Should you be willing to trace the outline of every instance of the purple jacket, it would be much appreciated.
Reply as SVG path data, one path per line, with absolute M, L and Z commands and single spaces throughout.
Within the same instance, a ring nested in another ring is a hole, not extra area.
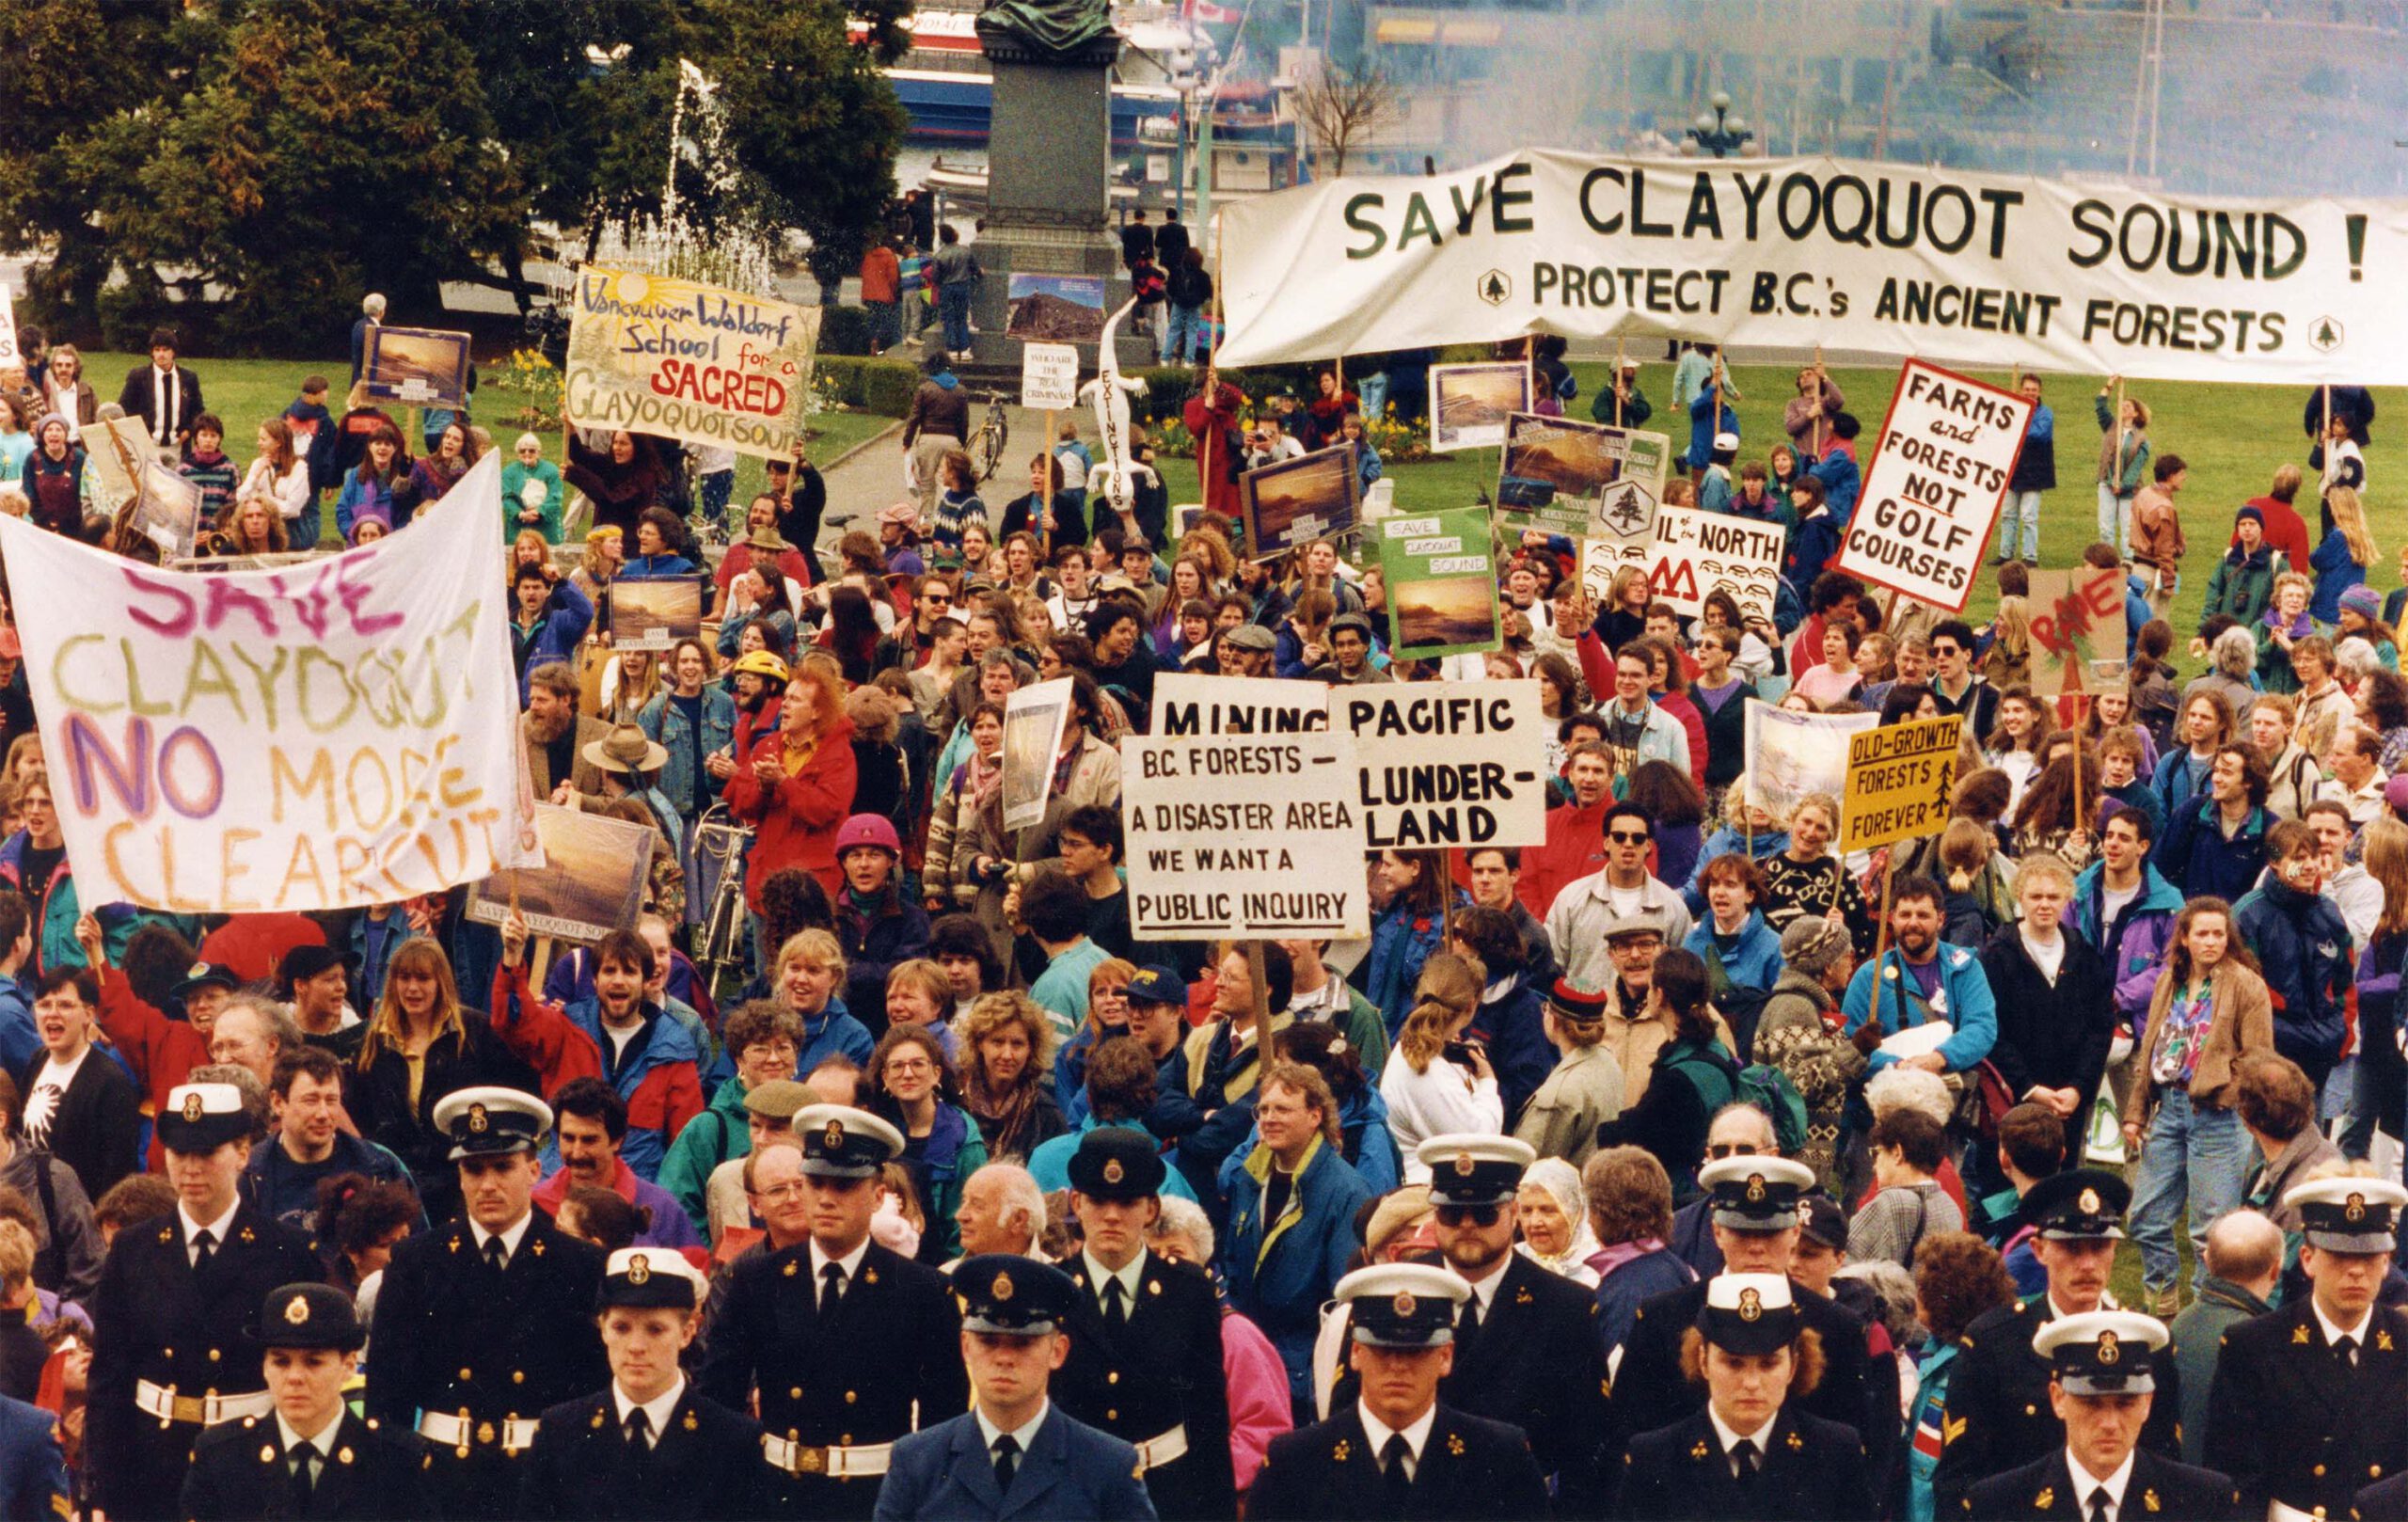
M 2114 948 L 2111 969 L 2117 1012 L 2135 1037 L 2145 1025 L 2153 990 L 2161 973 L 2173 927 L 2184 898 L 2154 866 L 2144 864 L 2141 893 L 2126 910 L 2121 944 Z M 2109 927 L 2102 924 L 2103 865 L 2095 862 L 2077 878 L 2069 911 L 2069 923 L 2093 945 L 2107 954 Z

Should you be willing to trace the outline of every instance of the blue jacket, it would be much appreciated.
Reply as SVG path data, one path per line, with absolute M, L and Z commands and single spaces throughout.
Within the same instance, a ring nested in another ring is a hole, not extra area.
M 1801 603 L 1807 602 L 1813 583 L 1840 547 L 1842 521 L 1835 507 L 1805 518 L 1791 531 L 1782 571 L 1782 578 L 1794 588 Z
M 2125 596 L 2125 614 L 2127 622 L 2127 662 L 2135 657 L 2138 632 L 2154 616 L 2146 600 L 2144 584 L 2138 573 L 2130 573 L 2127 579 Z
M 1682 463 L 1688 468 L 1702 471 L 1711 461 L 1712 439 L 1718 432 L 1740 433 L 1737 414 L 1725 395 L 1718 424 L 1715 413 L 1716 390 L 1709 385 L 1701 390 L 1688 405 L 1691 421 L 1691 438 Z
M 594 619 L 594 608 L 591 599 L 565 577 L 554 587 L 518 671 L 522 709 L 530 699 L 529 676 L 534 669 L 552 661 L 572 661 L 580 642 Z
M 1682 889 L 1682 897 L 1693 917 L 1703 918 L 1709 911 L 1703 891 L 1702 873 L 1705 865 L 1724 854 L 1751 855 L 1759 864 L 1787 848 L 1788 840 L 1785 831 L 1774 830 L 1747 833 L 1735 827 L 1723 826 L 1706 838 L 1699 852 L 1695 866 Z
M 1411 1007 L 1420 970 L 1430 955 L 1441 946 L 1443 915 L 1434 913 L 1422 919 L 1402 904 L 1382 914 L 1372 927 L 1371 948 L 1355 974 L 1361 991 L 1380 1011 L 1392 1043 Z M 1469 902 L 1467 896 L 1450 884 L 1446 891 L 1456 894 L 1459 908 Z
M 32 1059 L 42 1052 L 42 1043 L 32 1021 L 30 986 L 16 979 L 0 977 L 0 1066 L 11 1074 L 25 1071 Z
M 390 959 L 396 947 L 418 934 L 404 912 L 397 909 L 381 921 L 373 921 L 364 912 L 354 919 L 349 938 L 350 951 L 358 968 L 355 1003 L 359 1008 L 372 1008 L 381 997 Z
M 1009 1515 L 1032 1518 L 1079 1518 L 1101 1522 L 1154 1522 L 1156 1514 L 1142 1477 L 1143 1467 L 1132 1444 L 1074 1419 L 1054 1401 L 1017 1466 L 1007 1494 L 996 1485 L 994 1466 L 976 1412 L 964 1413 L 902 1437 L 894 1444 L 887 1474 L 876 1491 L 874 1516 L 879 1522 L 990 1522 Z
M 865 1025 L 849 1014 L 844 997 L 832 995 L 816 1020 L 806 1019 L 796 1071 L 805 1079 L 820 1062 L 832 1055 L 842 1055 L 866 1069 L 876 1045 Z
M 2308 557 L 2315 573 L 2308 612 L 2321 626 L 2330 626 L 2337 622 L 2339 598 L 2348 589 L 2365 583 L 2366 570 L 2352 559 L 2346 537 L 2337 529 L 2328 532 Z
M 1769 991 L 1785 967 L 1778 933 L 1772 931 L 1760 912 L 1751 910 L 1739 931 L 1734 951 L 1722 959 L 1725 974 L 1734 985 Z M 1711 916 L 1703 912 L 1683 943 L 1683 947 L 1712 963 L 1719 956 Z
M 1809 468 L 1808 473 L 1824 483 L 1826 500 L 1834 518 L 1845 524 L 1851 516 L 1861 491 L 1861 476 L 1859 462 L 1844 441 L 1834 441 L 1823 458 Z
M 1227 1231 L 1222 1249 L 1229 1303 L 1271 1340 L 1288 1371 L 1291 1399 L 1301 1403 L 1312 1397 L 1311 1352 L 1319 1328 L 1321 1307 L 1360 1246 L 1354 1225 L 1358 1209 L 1373 1196 L 1363 1179 L 1336 1150 L 1316 1138 L 1280 1215 L 1275 1222 L 1263 1219 L 1264 1191 L 1273 1163 L 1268 1148 L 1259 1147 L 1225 1174 L 1228 1201 Z
M 637 721 L 646 736 L 668 751 L 658 785 L 661 792 L 689 818 L 700 812 L 693 806 L 698 789 L 705 802 L 719 795 L 721 785 L 705 770 L 697 774 L 694 728 L 684 708 L 672 702 L 672 695 L 664 690 L 640 711 Z M 705 757 L 732 744 L 735 711 L 732 696 L 715 686 L 706 686 L 700 697 L 700 753 Z
M 1524 969 L 1502 980 L 1493 980 L 1465 1034 L 1484 1042 L 1498 1082 L 1508 1125 L 1553 1070 L 1559 1056 L 1544 1034 L 1542 992 Z
M 2185 899 L 2154 866 L 2143 864 L 2141 892 L 2125 910 L 2121 942 L 2111 949 L 2103 913 L 2103 864 L 2094 863 L 2077 877 L 2068 917 L 2075 930 L 2105 956 L 2113 952 L 2110 970 L 2115 1006 L 2122 1023 L 2137 1037 L 2143 1027 L 2175 921 Z
M 843 993 L 848 1008 L 856 1004 L 866 1009 L 884 1010 L 887 980 L 894 967 L 904 961 L 926 957 L 930 943 L 930 923 L 924 908 L 900 893 L 899 867 L 891 911 L 866 914 L 854 905 L 848 886 L 836 895 L 832 928 L 844 948 L 848 972 Z
M 1348 1159 L 1373 1197 L 1389 1194 L 1401 1186 L 1401 1151 L 1389 1129 L 1385 1102 L 1375 1086 L 1367 1084 L 1352 1097 L 1340 1102 L 1339 1124 Z
M 2166 820 L 2162 802 L 2149 779 L 2135 776 L 2135 780 L 2118 788 L 2103 788 L 2101 792 L 2101 816 L 2105 814 L 2104 804 L 2109 801 L 2137 810 L 2148 818 L 2150 830 L 2149 840 L 2153 841 L 2163 833 Z
M 2206 769 L 2194 775 L 2190 747 L 2186 742 L 2172 746 L 2161 756 L 2151 782 L 2151 787 L 2161 806 L 2157 831 L 2151 840 L 2162 844 L 2166 837 L 2166 826 L 2183 811 L 2185 806 L 2205 796 L 2203 789 Z
M 2245 894 L 2234 906 L 2233 923 L 2257 958 L 2271 996 L 2276 1052 L 2314 1072 L 2324 1070 L 2338 1057 L 2344 1038 L 2346 995 L 2353 981 L 2350 932 L 2337 904 L 2327 896 L 2304 895 L 2270 874 L 2264 886 Z
M 0 1397 L 0 1515 L 14 1517 L 44 1517 L 68 1514 L 71 1502 L 70 1483 L 54 1414 L 45 1408 L 9 1397 Z
M 1893 1034 L 1933 1019 L 1946 1020 L 1955 1029 L 1938 1050 L 1950 1072 L 1971 1070 L 1988 1056 L 1997 1036 L 1996 1007 L 1988 980 L 1975 949 L 1941 943 L 1935 951 L 1941 966 L 1940 993 L 1945 1002 L 1945 1009 L 1927 1007 L 1915 978 L 1907 971 L 1903 952 L 1893 946 L 1881 959 L 1883 995 L 1881 1013 L 1884 1026 Z M 1875 964 L 1861 965 L 1851 978 L 1844 1000 L 1845 1034 L 1852 1035 L 1871 1015 Z M 1897 1059 L 1877 1051 L 1870 1056 L 1870 1070 L 1877 1072 Z
M 2198 799 L 2170 814 L 2169 829 L 2157 842 L 2149 861 L 2186 898 L 2210 895 L 2234 904 L 2250 891 L 2267 862 L 2264 837 L 2273 821 L 2263 806 L 2253 807 L 2241 829 L 2228 840 L 2216 821 L 2217 805 L 2212 798 Z
M 255 1204 L 266 1214 L 308 1233 L 319 1233 L 317 1188 L 322 1180 L 346 1173 L 358 1173 L 373 1181 L 415 1183 L 405 1165 L 391 1150 L 372 1141 L 337 1131 L 331 1154 L 324 1164 L 297 1163 L 273 1136 L 255 1147 L 244 1176 Z M 421 1230 L 427 1222 L 422 1208 L 418 1217 Z M 331 1241 L 331 1221 L 323 1234 Z
M 1626 1261 L 1602 1278 L 1595 1292 L 1594 1326 L 1608 1358 L 1625 1342 L 1634 1325 L 1638 1308 L 1649 1299 L 1685 1288 L 1699 1278 L 1696 1271 L 1668 1246 L 1659 1248 Z
M 47 884 L 23 881 L 23 859 L 31 836 L 23 829 L 0 844 L 0 882 L 22 893 L 40 916 L 34 927 L 34 958 L 22 971 L 28 978 L 54 968 L 76 968 L 86 966 L 85 955 L 72 931 L 83 912 L 69 859 L 62 855 Z M 128 904 L 114 903 L 98 906 L 92 912 L 103 928 L 104 952 L 112 965 L 121 966 L 124 948 L 142 921 L 140 914 Z
M 1026 1166 L 1041 1191 L 1049 1195 L 1071 1187 L 1069 1165 L 1085 1134 L 1104 1125 L 1089 1113 L 1074 1131 L 1056 1135 L 1040 1144 L 1030 1153 Z M 1158 1195 L 1196 1201 L 1195 1192 L 1179 1169 L 1168 1166 Z M 1151 1133 L 1141 1119 L 1110 1122 L 1114 1126 Z M 1154 1137 L 1160 1149 L 1161 1137 Z

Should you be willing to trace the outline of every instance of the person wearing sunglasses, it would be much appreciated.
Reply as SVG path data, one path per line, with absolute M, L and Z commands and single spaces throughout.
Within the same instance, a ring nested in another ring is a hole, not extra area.
M 1812 1391 L 1798 1398 L 1794 1409 L 1853 1428 L 1865 1443 L 1865 1473 L 1885 1475 L 1902 1432 L 1895 1385 L 1876 1381 L 1863 1323 L 1836 1302 L 1797 1284 L 1789 1272 L 1800 1233 L 1800 1201 L 1814 1183 L 1811 1168 L 1778 1156 L 1736 1156 L 1705 1163 L 1697 1178 L 1711 1198 L 1713 1236 L 1728 1265 L 1723 1274 L 1654 1297 L 1640 1305 L 1615 1377 L 1615 1419 L 1621 1430 L 1634 1435 L 1659 1431 L 1693 1415 L 1707 1403 L 1707 1390 L 1684 1373 L 1683 1340 L 1708 1302 L 1709 1287 L 1733 1275 L 1777 1275 L 1790 1279 L 1801 1324 L 1816 1332 L 1826 1356 L 1824 1376 Z
M 1561 975 L 1581 987 L 1606 988 L 1619 966 L 1608 947 L 1608 926 L 1624 923 L 1653 929 L 1662 943 L 1678 944 L 1692 928 L 1693 917 L 1677 892 L 1651 875 L 1648 864 L 1653 837 L 1651 822 L 1643 809 L 1625 801 L 1609 807 L 1604 816 L 1605 864 L 1599 872 L 1573 880 L 1557 895 L 1545 921 Z

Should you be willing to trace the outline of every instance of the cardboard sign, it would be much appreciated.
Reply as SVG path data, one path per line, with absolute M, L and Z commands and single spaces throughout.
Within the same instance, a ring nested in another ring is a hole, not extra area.
M 1072 682 L 1066 677 L 1022 687 L 1007 698 L 1003 745 L 1002 821 L 1005 830 L 1016 831 L 1043 823 L 1054 772 L 1072 702 Z
M 80 427 L 77 434 L 86 451 L 86 466 L 96 473 L 99 500 L 112 515 L 137 495 L 137 481 L 145 464 L 158 461 L 159 447 L 139 417 L 122 417 Z
M 641 912 L 658 831 L 639 824 L 546 803 L 534 806 L 534 831 L 544 849 L 544 865 L 502 872 L 473 884 L 466 905 L 465 917 L 475 923 L 498 926 L 505 921 L 515 886 L 521 914 L 532 933 L 583 943 L 596 942 L 614 928 L 633 928 Z
M 1501 642 L 1499 599 L 1488 511 L 1477 507 L 1384 520 L 1378 525 L 1380 558 L 1391 616 L 1394 657 L 1411 659 L 1497 649 Z
M 1370 684 L 1333 690 L 1329 702 L 1331 730 L 1354 736 L 1361 780 L 1358 801 L 1365 811 L 1365 848 L 1409 850 L 1442 847 L 1529 846 L 1544 843 L 1548 798 L 1544 742 L 1552 726 L 1543 714 L 1537 680 Z
M 2031 572 L 2027 604 L 2030 624 L 2031 690 L 2040 697 L 2122 690 L 2127 679 L 2126 572 L 2085 566 L 2073 569 Z
M 1947 823 L 1964 721 L 1958 715 L 1934 719 L 1909 721 L 1851 734 L 1847 740 L 1846 776 L 1842 801 L 1839 849 L 1856 851 L 1939 832 Z
M 1246 471 L 1238 478 L 1242 524 L 1247 558 L 1259 561 L 1291 551 L 1315 539 L 1339 536 L 1354 531 L 1359 524 L 1361 488 L 1359 468 L 1352 444 L 1342 444 Z
M 1668 436 L 1524 413 L 1508 419 L 1497 498 L 1498 509 L 1519 527 L 1531 527 L 1569 536 L 1595 536 L 1617 547 L 1620 561 L 1644 565 L 1671 451 Z
M 1327 729 L 1327 684 L 1295 679 L 1227 677 L 1188 673 L 1162 673 L 1155 677 L 1149 733 L 1164 737 L 1286 735 Z
M 579 269 L 572 293 L 572 317 L 563 397 L 567 420 L 574 426 L 655 435 L 768 458 L 787 457 L 803 432 L 821 310 L 663 276 L 589 264 Z
M 1833 715 L 1799 713 L 1750 698 L 1744 713 L 1745 749 L 1748 758 L 1746 803 L 1785 822 L 1799 801 L 1811 795 L 1842 796 L 1846 785 L 1849 737 L 1878 725 L 1877 713 Z
M 468 377 L 471 366 L 470 337 L 467 333 L 391 326 L 379 324 L 368 328 L 361 378 L 369 395 L 411 405 L 463 409 L 468 404 Z
M 1079 359 L 1077 348 L 1069 343 L 1032 342 L 1023 345 L 1021 405 L 1031 410 L 1062 410 L 1074 406 L 1078 386 Z
M 523 747 L 503 594 L 484 556 L 462 553 L 500 521 L 499 454 L 487 454 L 407 532 L 287 569 L 198 576 L 146 567 L 4 515 L 0 541 L 70 862 L 87 902 L 124 902 L 182 913 L 334 910 L 445 891 L 528 859 L 535 839 L 518 829 Z
M 23 359 L 13 315 L 13 299 L 8 288 L 0 286 L 0 370 L 22 365 Z
M 1430 365 L 1427 372 L 1432 451 L 1438 452 L 1502 446 L 1511 416 L 1531 412 L 1532 378 L 1529 360 Z
M 1006 338 L 1066 343 L 1100 343 L 1105 314 L 1105 277 L 1011 271 L 1007 276 Z
M 1120 742 L 1132 934 L 1147 940 L 1187 941 L 1239 937 L 1356 939 L 1370 934 L 1363 808 L 1354 800 L 1360 775 L 1353 738 L 1323 731 L 1285 735 L 1129 736 Z
M 1959 613 L 1969 602 L 2034 406 L 2027 399 L 1910 358 L 1904 366 L 1854 513 L 1832 567 Z
M 617 650 L 664 652 L 673 648 L 678 640 L 699 638 L 703 613 L 702 583 L 690 576 L 651 579 L 614 579 L 609 586 L 609 609 L 612 644 Z
M 1785 537 L 1782 527 L 1727 514 L 1680 507 L 1659 507 L 1656 514 L 1650 579 L 1652 598 L 1666 602 L 1686 618 L 1701 615 L 1705 595 L 1721 590 L 1736 599 L 1742 616 L 1771 620 Z

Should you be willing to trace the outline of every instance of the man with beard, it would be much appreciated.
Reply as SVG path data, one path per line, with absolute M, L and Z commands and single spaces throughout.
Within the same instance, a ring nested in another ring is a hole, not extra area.
M 1870 961 L 1857 968 L 1845 995 L 1846 1032 L 1870 1058 L 1870 1071 L 1877 1072 L 1894 1061 L 1941 1074 L 1972 1070 L 1988 1056 L 1997 1036 L 1996 1002 L 1980 959 L 1972 949 L 1939 942 L 1943 898 L 1940 885 L 1928 878 L 1911 875 L 1892 888 L 1891 947 L 1876 968 Z M 1936 1049 L 1902 1059 L 1877 1049 L 1884 1038 L 1929 1022 L 1947 1023 L 1953 1031 Z
M 1275 636 L 1269 628 L 1254 624 L 1245 624 L 1222 631 L 1217 638 L 1219 674 L 1252 677 L 1271 677 L 1275 645 Z
M 1342 612 L 1331 621 L 1327 637 L 1332 659 L 1312 668 L 1306 674 L 1308 679 L 1339 685 L 1391 683 L 1394 677 L 1387 669 L 1374 666 L 1370 661 L 1371 629 L 1369 619 L 1360 612 Z
M 600 769 L 585 756 L 586 747 L 609 738 L 609 726 L 578 712 L 578 684 L 572 669 L 564 662 L 553 661 L 536 667 L 528 676 L 528 705 L 520 724 L 529 775 L 536 796 L 558 804 L 573 804 L 596 812 L 606 804 Z

